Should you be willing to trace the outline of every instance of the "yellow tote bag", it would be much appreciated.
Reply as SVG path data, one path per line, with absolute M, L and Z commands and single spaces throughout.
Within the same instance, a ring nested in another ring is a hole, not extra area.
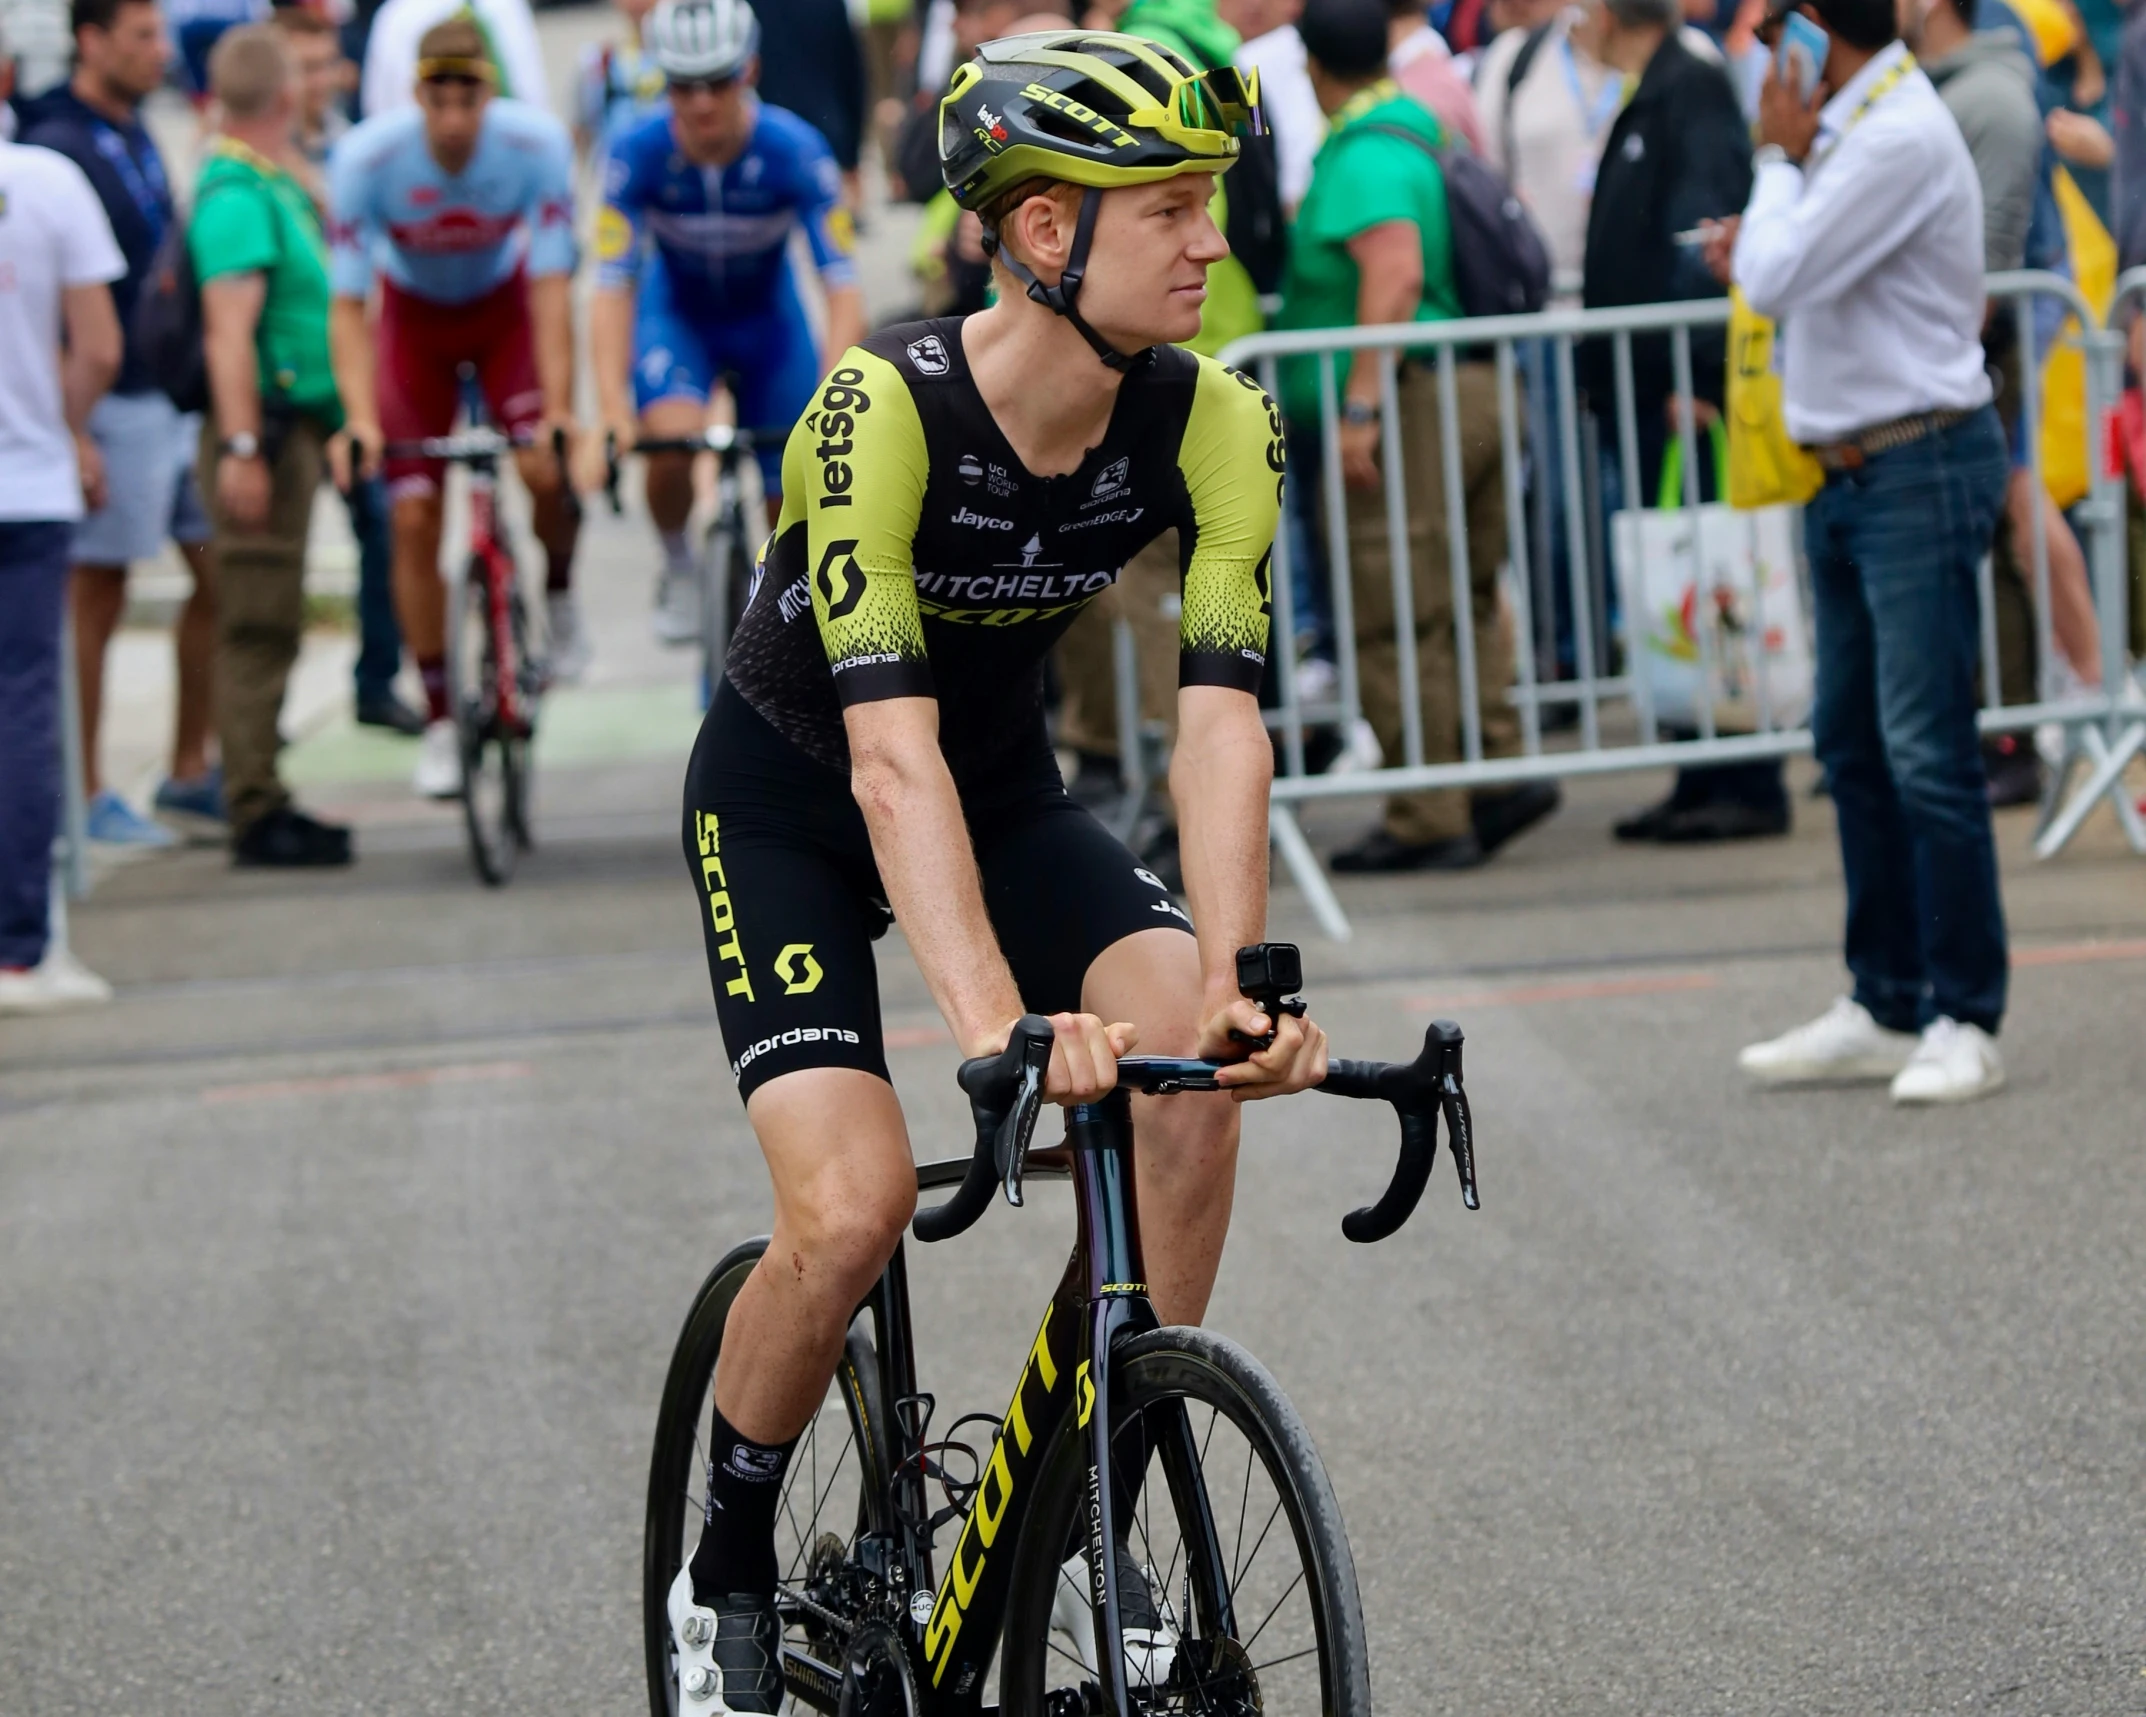
M 2045 486 L 2059 508 L 2068 508 L 2083 499 L 2090 490 L 2085 365 L 2077 318 L 2068 318 L 2042 369 L 2041 455 Z M 2113 294 L 2118 254 L 2111 236 L 2068 173 L 2059 167 L 2054 177 L 2055 196 L 2064 225 L 2074 278 L 2085 300 L 2104 316 Z
M 1781 378 L 1773 371 L 1774 323 L 1752 310 L 1741 291 L 1732 287 L 1727 388 L 1728 446 L 1727 499 L 1733 508 L 1750 510 L 1783 504 L 1799 504 L 1811 498 L 1824 483 L 1824 469 L 1789 437 L 1783 414 Z

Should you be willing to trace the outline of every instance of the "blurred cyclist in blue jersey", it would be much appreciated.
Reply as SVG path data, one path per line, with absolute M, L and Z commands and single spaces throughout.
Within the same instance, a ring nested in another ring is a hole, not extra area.
M 474 23 L 455 17 L 428 30 L 419 46 L 416 105 L 363 121 L 336 145 L 329 160 L 333 357 L 351 443 L 366 464 L 386 442 L 447 434 L 460 406 L 459 370 L 471 367 L 497 428 L 533 439 L 517 460 L 546 558 L 551 670 L 555 678 L 573 679 L 586 669 L 587 649 L 569 586 L 578 518 L 545 429 L 571 430 L 574 361 L 569 291 L 574 263 L 571 144 L 559 122 L 522 102 L 493 98 L 497 74 Z M 446 694 L 444 589 L 439 572 L 442 467 L 435 461 L 392 459 L 384 467 L 391 504 L 398 616 L 424 682 L 429 715 L 415 785 L 427 796 L 451 797 L 461 789 L 459 752 Z M 380 288 L 377 319 L 367 314 L 375 280 Z
M 646 23 L 646 45 L 667 80 L 670 109 L 615 138 L 606 170 L 605 201 L 597 226 L 598 278 L 588 332 L 604 425 L 624 448 L 640 433 L 656 439 L 696 434 L 706 422 L 708 399 L 719 380 L 733 376 L 738 420 L 745 428 L 786 430 L 802 415 L 829 360 L 865 333 L 848 213 L 839 206 L 840 176 L 825 143 L 804 120 L 756 99 L 757 25 L 745 0 L 663 0 Z M 648 460 L 646 501 L 662 542 L 664 566 L 655 630 L 666 641 L 688 643 L 699 639 L 699 591 L 686 530 L 692 503 L 692 461 L 675 453 Z M 787 255 L 792 233 L 803 227 L 826 298 L 826 346 L 815 342 Z M 780 505 L 782 444 L 778 437 L 760 450 L 760 466 L 771 514 Z

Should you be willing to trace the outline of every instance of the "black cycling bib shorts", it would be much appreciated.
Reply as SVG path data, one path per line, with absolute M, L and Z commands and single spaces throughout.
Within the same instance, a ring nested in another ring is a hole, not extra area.
M 832 1065 L 887 1077 L 872 943 L 891 922 L 862 814 L 851 795 L 844 707 L 914 695 L 938 701 L 941 744 L 969 826 L 987 909 L 1027 1009 L 1077 1011 L 1086 970 L 1106 947 L 1144 929 L 1192 927 L 1161 883 L 1064 791 L 1043 722 L 1043 660 L 1078 612 L 1156 535 L 1178 530 L 1184 587 L 1180 681 L 1257 692 L 1266 663 L 1271 549 L 1283 466 L 1279 413 L 1254 382 L 1176 347 L 1125 377 L 1106 434 L 1073 474 L 1037 479 L 1020 464 L 985 407 L 964 362 L 959 318 L 889 328 L 844 354 L 785 448 L 783 509 L 688 768 L 681 835 L 695 883 L 720 1026 L 742 1098 L 781 1073 Z

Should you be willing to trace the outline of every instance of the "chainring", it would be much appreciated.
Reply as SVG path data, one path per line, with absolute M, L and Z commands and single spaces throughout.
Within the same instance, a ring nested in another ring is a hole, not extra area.
M 918 1697 L 913 1673 L 900 1636 L 886 1623 L 872 1622 L 855 1629 L 844 1654 L 838 1717 L 917 1717 Z

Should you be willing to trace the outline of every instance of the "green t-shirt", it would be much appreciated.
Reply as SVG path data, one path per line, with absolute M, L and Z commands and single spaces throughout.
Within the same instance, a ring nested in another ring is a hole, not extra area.
M 343 419 L 331 364 L 328 329 L 330 294 L 326 247 L 320 217 L 310 197 L 292 176 L 250 149 L 226 139 L 216 143 L 198 181 L 187 241 L 196 276 L 202 284 L 233 274 L 260 273 L 266 277 L 266 296 L 255 336 L 263 397 L 280 399 L 336 429 Z
M 1378 127 L 1404 129 L 1442 146 L 1445 140 L 1438 119 L 1390 80 L 1382 80 L 1356 96 L 1331 118 L 1329 133 L 1316 156 L 1313 175 L 1291 233 L 1290 260 L 1277 327 L 1288 329 L 1348 327 L 1356 324 L 1360 269 L 1347 250 L 1349 241 L 1374 226 L 1395 221 L 1413 222 L 1421 235 L 1424 285 L 1414 321 L 1458 319 L 1462 312 L 1452 267 L 1450 223 L 1442 174 L 1428 150 Z M 1284 359 L 1280 367 L 1281 401 L 1290 417 L 1316 423 L 1319 406 L 1317 358 Z M 1348 377 L 1347 359 L 1336 358 L 1336 395 Z

